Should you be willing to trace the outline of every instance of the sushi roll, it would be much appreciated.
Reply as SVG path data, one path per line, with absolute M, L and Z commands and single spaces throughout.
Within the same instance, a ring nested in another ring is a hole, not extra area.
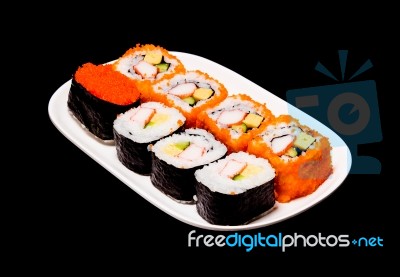
M 331 151 L 331 146 L 328 138 L 313 130 L 307 126 L 303 125 L 296 119 L 289 115 L 281 115 L 273 121 L 249 143 L 248 152 L 260 157 L 267 158 L 276 170 L 277 174 L 275 181 L 275 190 L 277 202 L 288 202 L 294 199 L 311 194 L 329 177 L 332 172 Z
M 197 181 L 196 188 L 196 208 L 199 215 L 209 223 L 219 225 L 244 225 L 264 215 L 274 207 L 275 203 L 274 186 L 275 170 L 267 160 L 244 152 L 238 152 L 230 154 L 224 158 L 203 167 L 195 171 L 195 177 Z
M 224 85 L 208 75 L 208 74 L 198 70 L 188 71 L 185 73 L 176 74 L 170 77 L 154 83 L 149 91 L 153 92 L 152 99 L 154 100 L 166 103 L 168 105 L 178 108 L 183 113 L 187 120 L 185 126 L 187 128 L 194 128 L 196 124 L 196 119 L 199 112 L 207 108 L 213 107 L 222 101 L 229 95 Z
M 133 82 L 128 78 L 122 74 L 113 70 L 111 65 L 96 65 L 92 63 L 85 63 L 77 69 L 72 78 L 71 85 L 68 96 L 67 105 L 70 112 L 88 131 L 98 138 L 105 141 L 113 140 L 113 123 L 117 115 L 135 106 L 139 105 L 139 92 Z
M 148 145 L 154 143 L 158 140 L 175 132 L 181 128 L 185 121 L 185 117 L 176 109 L 157 102 L 145 102 L 139 106 L 131 109 L 122 114 L 118 115 L 113 124 L 114 134 L 117 156 L 120 162 L 129 169 L 141 175 L 149 175 L 151 171 L 151 154 L 148 150 Z
M 226 153 L 227 149 L 225 145 L 215 139 L 213 135 L 202 129 L 190 128 L 180 133 L 177 133 L 159 140 L 151 148 L 153 158 L 152 161 L 152 170 L 150 175 L 150 179 L 153 185 L 165 194 L 169 196 L 177 202 L 186 203 L 194 203 L 195 188 L 196 180 L 194 175 L 194 171 L 207 164 L 222 158 Z
M 250 96 L 243 94 L 239 94 L 229 96 L 216 106 L 207 109 L 199 113 L 196 122 L 196 127 L 205 129 L 212 133 L 215 137 L 226 145 L 228 149 L 228 153 L 243 151 L 246 151 L 248 143 L 258 130 L 264 128 L 269 121 L 274 117 L 271 111 L 264 105 L 253 100 Z
M 155 81 L 177 73 L 185 72 L 186 70 L 181 61 L 175 56 L 170 53 L 165 48 L 151 44 L 136 44 L 136 46 L 127 50 L 124 54 L 113 63 L 113 69 L 125 75 L 135 82 L 141 94 L 141 101 L 150 101 L 150 95 L 147 91 L 149 85 Z

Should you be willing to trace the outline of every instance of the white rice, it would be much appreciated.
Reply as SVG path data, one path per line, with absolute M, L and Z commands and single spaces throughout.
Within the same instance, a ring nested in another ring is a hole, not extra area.
M 120 72 L 126 76 L 132 79 L 139 80 L 143 80 L 143 77 L 135 72 L 133 69 L 134 66 L 139 63 L 143 59 L 147 52 L 143 50 L 139 50 L 134 52 L 129 55 L 121 57 L 115 62 L 116 66 L 116 70 Z M 165 62 L 170 63 L 169 67 L 167 71 L 158 73 L 156 76 L 155 80 L 161 79 L 166 73 L 174 72 L 175 68 L 179 63 L 178 60 L 169 58 L 165 56 L 163 56 Z M 162 54 L 161 50 L 151 50 L 157 52 Z
M 200 169 L 195 171 L 195 176 L 197 181 L 208 187 L 211 191 L 226 194 L 239 194 L 270 181 L 275 177 L 275 170 L 267 160 L 245 152 L 237 152 L 229 155 L 225 158 L 209 164 Z M 220 175 L 221 171 L 225 166 L 232 159 L 263 168 L 258 173 L 240 180 L 234 180 L 228 177 Z
M 157 83 L 153 85 L 153 89 L 156 93 L 160 94 L 164 94 L 169 99 L 177 106 L 183 109 L 184 111 L 189 112 L 194 108 L 198 107 L 208 102 L 212 97 L 207 99 L 198 101 L 194 106 L 191 106 L 176 95 L 170 94 L 168 93 L 170 90 L 178 85 L 186 83 L 195 83 L 197 87 L 202 88 L 211 88 L 214 92 L 214 96 L 220 96 L 221 92 L 220 84 L 216 81 L 197 71 L 189 71 L 184 74 L 177 74 L 172 78 L 168 80 L 164 80 Z
M 114 129 L 121 135 L 132 140 L 133 141 L 139 143 L 147 143 L 155 141 L 169 135 L 174 132 L 180 127 L 182 126 L 186 119 L 176 108 L 168 107 L 161 103 L 157 102 L 147 102 L 140 105 L 140 106 L 129 110 L 122 114 L 118 115 L 113 124 Z M 131 117 L 139 107 L 144 107 L 149 108 L 155 109 L 157 114 L 164 114 L 168 115 L 168 119 L 156 126 L 144 128 L 134 121 L 130 120 Z
M 212 108 L 207 111 L 207 115 L 216 123 L 219 128 L 228 128 L 228 127 L 217 122 L 218 117 L 220 116 L 222 112 L 227 111 L 240 109 L 241 110 L 248 113 L 262 114 L 262 111 L 260 107 L 256 107 L 252 102 L 245 100 L 239 98 L 234 95 L 228 97 L 223 101 L 216 106 Z M 230 129 L 230 136 L 234 139 L 238 138 L 242 135 L 232 129 Z
M 186 169 L 204 165 L 215 161 L 219 159 L 225 155 L 227 151 L 227 147 L 223 144 L 214 138 L 212 134 L 203 129 L 195 128 L 190 128 L 181 133 L 177 134 L 173 134 L 158 141 L 150 148 L 158 158 L 175 167 L 178 168 Z M 205 148 L 206 152 L 201 158 L 192 161 L 183 159 L 166 154 L 163 149 L 169 145 L 174 144 L 178 142 L 184 142 L 188 141 L 197 145 Z

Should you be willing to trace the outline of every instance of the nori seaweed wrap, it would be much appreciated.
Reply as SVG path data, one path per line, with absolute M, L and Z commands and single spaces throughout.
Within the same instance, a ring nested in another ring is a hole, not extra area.
M 196 194 L 195 189 L 195 185 L 196 181 L 194 175 L 195 170 L 199 169 L 199 166 L 192 168 L 179 168 L 175 167 L 160 159 L 153 153 L 152 174 L 151 172 L 150 178 L 153 185 L 161 191 L 174 199 L 179 201 L 183 203 L 194 203 L 193 196 Z
M 208 222 L 212 224 L 221 225 L 243 225 L 253 221 L 269 211 L 275 204 L 274 187 L 275 171 L 266 159 L 258 158 L 245 152 L 239 152 L 230 154 L 224 158 L 203 167 L 195 172 L 196 184 L 196 209 L 200 216 Z

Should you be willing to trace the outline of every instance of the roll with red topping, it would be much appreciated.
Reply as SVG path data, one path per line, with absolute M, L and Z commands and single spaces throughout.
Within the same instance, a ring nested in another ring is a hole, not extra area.
M 117 115 L 139 104 L 139 91 L 133 82 L 128 78 L 119 72 L 112 69 L 112 65 L 96 65 L 92 63 L 85 63 L 77 69 L 73 76 L 67 102 L 68 108 L 71 113 L 88 131 L 101 140 L 113 140 L 113 123 Z

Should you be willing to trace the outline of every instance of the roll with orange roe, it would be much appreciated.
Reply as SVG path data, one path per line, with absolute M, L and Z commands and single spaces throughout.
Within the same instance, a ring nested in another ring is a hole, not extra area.
M 264 128 L 274 116 L 270 110 L 266 106 L 266 105 L 253 100 L 251 97 L 245 94 L 237 94 L 226 97 L 223 101 L 216 105 L 208 108 L 199 113 L 196 120 L 196 127 L 205 129 L 214 135 L 217 139 L 225 144 L 228 149 L 228 153 L 243 151 L 246 151 L 249 142 L 257 132 L 260 129 Z
M 146 102 L 152 100 L 149 91 L 148 93 L 149 85 L 155 82 L 175 74 L 185 72 L 186 70 L 182 62 L 178 58 L 163 47 L 150 44 L 136 44 L 136 46 L 129 49 L 119 58 L 113 63 L 113 68 L 131 79 L 136 85 L 141 94 L 141 101 Z
M 268 159 L 276 171 L 275 186 L 275 194 L 277 201 L 282 203 L 311 194 L 330 176 L 333 171 L 331 157 L 331 146 L 328 138 L 307 126 L 300 124 L 299 120 L 289 115 L 280 115 L 250 141 L 247 152 L 256 156 Z
M 163 79 L 153 84 L 149 90 L 152 94 L 152 99 L 163 103 L 169 106 L 177 108 L 186 118 L 185 128 L 195 128 L 198 114 L 203 110 L 214 107 L 222 101 L 228 96 L 228 92 L 225 86 L 217 80 L 206 73 L 199 70 L 192 70 L 170 76 Z
M 119 72 L 115 71 L 110 64 L 102 65 L 96 65 L 89 62 L 80 66 L 73 75 L 67 102 L 68 108 L 71 113 L 88 131 L 101 140 L 113 140 L 113 123 L 118 114 L 122 113 L 131 108 L 138 106 L 140 102 L 139 98 L 140 94 L 134 83 L 128 78 Z

